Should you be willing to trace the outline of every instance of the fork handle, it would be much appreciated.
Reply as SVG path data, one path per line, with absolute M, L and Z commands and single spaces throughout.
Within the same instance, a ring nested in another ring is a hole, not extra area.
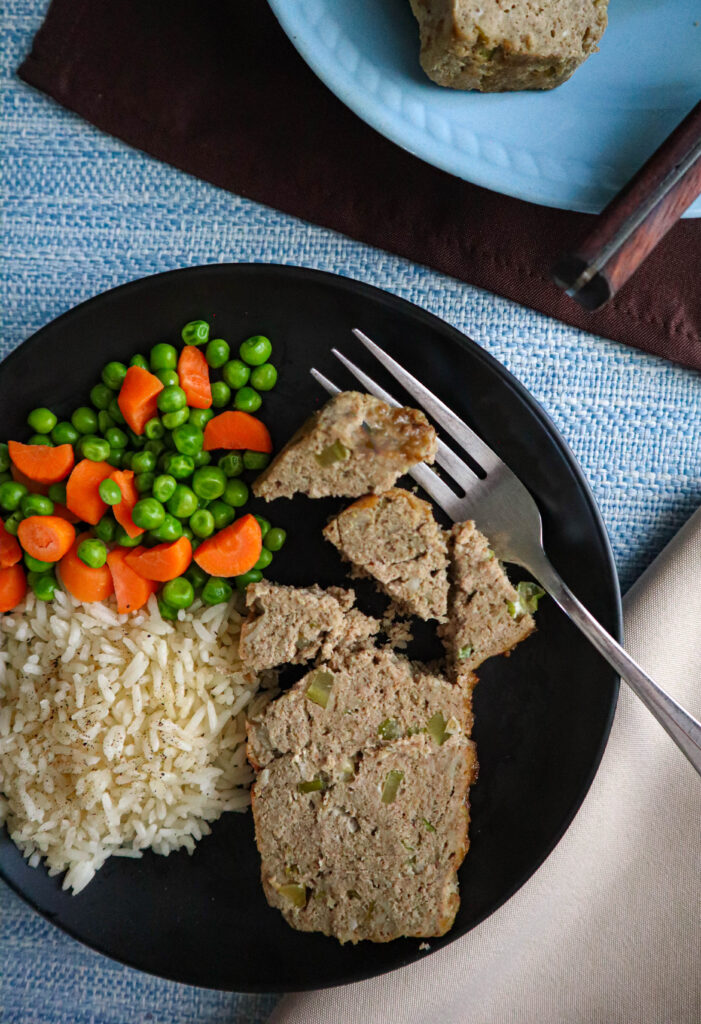
M 544 555 L 537 564 L 528 566 L 544 588 L 605 659 L 628 684 L 670 736 L 701 776 L 701 724 L 650 678 L 593 616 L 570 590 Z

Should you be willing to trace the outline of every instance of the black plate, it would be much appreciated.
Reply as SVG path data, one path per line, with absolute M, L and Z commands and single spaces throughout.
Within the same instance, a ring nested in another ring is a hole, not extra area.
M 510 374 L 468 338 L 415 306 L 364 284 L 305 269 L 259 265 L 215 265 L 166 273 L 128 284 L 88 301 L 40 330 L 0 365 L 0 437 L 24 437 L 27 410 L 44 404 L 63 414 L 81 403 L 106 361 L 149 349 L 156 341 L 177 339 L 183 322 L 202 317 L 212 322 L 214 334 L 236 343 L 254 332 L 271 336 L 280 376 L 278 388 L 265 398 L 264 412 L 277 447 L 325 397 L 307 371 L 314 364 L 342 386 L 352 385 L 328 351 L 334 344 L 376 373 L 349 331 L 358 325 L 391 352 L 470 423 L 513 468 L 536 496 L 544 518 L 546 543 L 552 561 L 589 608 L 616 637 L 620 632 L 620 596 L 607 536 L 588 487 L 570 451 L 542 410 Z M 292 931 L 263 898 L 250 814 L 228 813 L 189 857 L 185 852 L 165 858 L 148 853 L 141 861 L 112 858 L 80 895 L 70 896 L 42 869 L 29 868 L 3 830 L 0 834 L 0 872 L 10 886 L 49 920 L 96 950 L 143 970 L 190 984 L 243 991 L 302 990 L 358 980 L 408 963 L 424 955 L 418 940 L 341 947 L 334 939 Z M 475 702 L 480 778 L 472 793 L 472 846 L 460 873 L 462 904 L 451 934 L 429 943 L 432 951 L 468 931 L 496 909 L 534 872 L 566 830 L 591 783 L 608 735 L 617 695 L 617 679 L 550 600 L 538 615 L 539 631 L 509 658 L 493 659 L 482 671 Z M 279 500 L 266 514 L 289 529 L 289 542 L 272 565 L 275 579 L 300 584 L 342 582 L 344 572 L 333 548 L 321 540 L 320 529 L 330 511 L 342 503 Z

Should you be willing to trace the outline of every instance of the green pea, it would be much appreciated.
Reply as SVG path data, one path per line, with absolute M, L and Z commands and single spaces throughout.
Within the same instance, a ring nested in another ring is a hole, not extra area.
M 154 417 L 145 423 L 144 432 L 145 436 L 149 441 L 162 439 L 165 432 L 165 429 L 162 423 L 158 417 Z
M 105 433 L 105 438 L 111 449 L 118 450 L 126 448 L 129 440 L 126 433 L 117 427 L 110 427 Z
M 109 456 L 105 461 L 111 466 L 117 468 L 121 468 L 123 463 L 123 450 L 111 450 Z
M 114 541 L 116 532 L 117 524 L 110 514 L 105 514 L 93 528 L 95 533 L 99 539 L 106 543 L 110 543 Z
M 166 454 L 164 461 L 164 467 L 165 472 L 173 477 L 177 480 L 182 480 L 187 478 L 193 474 L 194 470 L 194 463 L 191 457 L 180 453 L 171 452 Z
M 218 465 L 223 471 L 228 478 L 236 477 L 241 475 L 244 469 L 244 463 L 241 453 L 232 451 L 219 458 Z
M 149 370 L 149 364 L 146 358 L 141 354 L 138 353 L 131 357 L 130 362 L 130 366 L 134 366 L 138 367 Z
M 213 516 L 216 530 L 220 530 L 229 525 L 234 521 L 235 517 L 234 509 L 223 501 L 219 500 L 213 500 L 207 509 Z
M 147 440 L 144 435 L 139 435 L 127 427 L 126 431 L 129 438 L 130 446 L 139 450 L 143 449 L 147 445 Z
M 178 483 L 172 496 L 166 504 L 167 509 L 169 513 L 179 519 L 189 519 L 198 508 L 198 503 L 197 496 L 191 488 L 183 484 Z
M 201 595 L 202 601 L 208 605 L 214 605 L 226 602 L 231 598 L 233 591 L 230 585 L 223 579 L 215 577 L 210 577 L 204 585 Z
M 26 485 L 14 481 L 8 481 L 0 485 L 0 506 L 6 511 L 13 512 L 19 509 L 22 498 L 29 492 Z
M 226 478 L 224 472 L 217 467 L 210 466 L 206 466 L 198 469 L 194 472 L 192 484 L 193 489 L 196 495 L 206 500 L 218 498 L 224 494 L 226 485 Z
M 81 561 L 90 568 L 100 568 L 105 565 L 107 558 L 107 549 L 102 540 L 94 538 L 84 539 L 78 546 L 77 554 Z
M 273 559 L 273 555 L 267 547 L 263 547 L 260 554 L 259 558 L 256 562 L 253 567 L 256 570 L 264 570 L 269 566 Z
M 0 473 L 0 484 L 13 480 L 12 476 L 10 472 L 5 471 Z
M 38 599 L 47 602 L 53 600 L 58 586 L 56 579 L 53 573 L 38 573 L 30 572 L 27 577 L 29 585 Z
M 214 533 L 215 528 L 214 515 L 207 509 L 197 509 L 191 516 L 189 522 L 190 528 L 195 536 L 203 539 L 210 536 Z
M 36 434 L 30 437 L 27 443 L 34 446 L 46 446 L 50 447 L 54 444 L 48 435 Z
M 95 434 L 98 428 L 98 419 L 97 412 L 88 406 L 76 409 L 71 416 L 71 422 L 75 429 L 82 435 Z
M 182 536 L 183 531 L 183 527 L 180 521 L 174 516 L 167 514 L 160 526 L 150 531 L 150 536 L 158 542 L 169 542 L 177 540 Z
M 212 461 L 212 456 L 210 452 L 205 451 L 201 451 L 193 456 L 193 461 L 196 468 L 209 465 Z
M 7 444 L 3 442 L 0 442 L 0 472 L 4 472 L 9 469 L 11 461 L 9 455 L 9 448 Z
M 176 479 L 170 475 L 160 475 L 154 478 L 152 486 L 152 491 L 155 498 L 160 502 L 165 503 L 171 498 L 175 491 L 177 484 Z
M 170 607 L 162 598 L 158 598 L 158 603 L 159 611 L 162 619 L 172 621 L 177 620 L 177 609 Z
M 181 335 L 185 344 L 198 346 L 206 344 L 209 339 L 209 325 L 206 321 L 200 320 L 196 320 L 188 323 L 182 328 Z
M 133 456 L 135 453 L 127 450 L 122 453 L 121 460 L 121 464 L 123 468 L 127 469 L 131 469 L 131 463 Z
M 252 388 L 247 386 L 239 389 L 236 393 L 234 399 L 234 405 L 237 410 L 250 413 L 254 413 L 260 408 L 262 401 L 260 394 Z
M 134 480 L 134 484 L 138 493 L 141 494 L 147 494 L 152 491 L 153 484 L 155 480 L 155 474 L 152 472 L 144 472 L 135 476 Z
M 197 590 L 204 586 L 208 579 L 208 575 L 193 561 L 185 573 L 185 577 L 192 583 L 193 587 Z
M 164 369 L 156 371 L 155 375 L 165 387 L 179 386 L 179 375 L 175 370 L 169 369 Z
M 256 514 L 254 517 L 257 521 L 261 529 L 261 536 L 263 540 L 271 528 L 271 524 L 268 520 L 261 516 Z
M 223 381 L 217 381 L 212 383 L 211 387 L 212 399 L 212 405 L 216 408 L 222 408 L 229 404 L 231 397 L 231 388 Z
M 99 486 L 98 490 L 100 497 L 105 504 L 112 506 L 119 504 L 122 500 L 122 493 L 118 484 L 109 478 L 102 481 Z
M 238 389 L 247 384 L 250 376 L 250 369 L 245 363 L 238 359 L 227 361 L 222 369 L 222 376 L 227 385 L 234 390 Z
M 82 457 L 97 462 L 104 461 L 110 456 L 111 452 L 110 446 L 107 440 L 94 435 L 89 434 L 82 437 L 79 442 L 80 453 Z
M 222 498 L 229 505 L 236 508 L 245 505 L 249 497 L 249 490 L 247 485 L 242 480 L 236 479 L 230 479 L 227 483 Z
M 44 406 L 31 411 L 27 418 L 28 426 L 37 434 L 45 435 L 50 433 L 57 424 L 57 418 L 53 412 Z
M 161 502 L 154 497 L 141 499 L 137 502 L 132 510 L 132 519 L 135 525 L 145 530 L 154 530 L 160 527 L 163 523 L 166 517 L 166 512 Z
M 153 371 L 168 369 L 173 369 L 177 366 L 178 356 L 176 348 L 172 345 L 165 343 L 159 343 L 152 348 L 150 354 L 150 369 Z
M 158 459 L 162 452 L 166 451 L 166 445 L 163 440 L 157 439 L 159 440 L 150 440 L 145 443 L 144 451 L 151 453 Z
M 70 422 L 64 421 L 60 421 L 53 429 L 50 436 L 56 445 L 65 444 L 75 444 L 81 435 Z
M 20 509 L 24 517 L 28 517 L 36 515 L 52 515 L 54 511 L 54 505 L 49 497 L 39 494 L 28 494 L 23 495 L 20 501 Z
M 17 535 L 19 525 L 22 521 L 23 517 L 20 511 L 15 511 L 6 519 L 4 525 L 7 532 L 14 536 Z
M 163 418 L 163 424 L 170 430 L 187 422 L 188 418 L 188 410 L 185 406 L 185 408 L 172 412 L 164 413 Z
M 185 455 L 194 456 L 202 450 L 204 439 L 202 429 L 189 422 L 180 425 L 173 429 L 172 436 L 174 446 L 180 453 Z
M 108 407 L 114 396 L 113 391 L 103 383 L 100 382 L 93 387 L 90 392 L 90 400 L 97 410 L 107 410 Z
M 173 579 L 165 583 L 162 592 L 162 597 L 169 606 L 180 609 L 189 607 L 193 602 L 195 597 L 193 585 L 186 577 L 182 576 Z
M 215 368 L 220 368 L 229 360 L 230 347 L 226 341 L 222 339 L 212 339 L 207 345 L 205 353 L 207 361 L 210 367 Z
M 260 335 L 254 335 L 243 342 L 240 347 L 239 352 L 241 359 L 250 366 L 261 366 L 267 362 L 272 352 L 272 345 L 267 337 Z
M 120 546 L 129 548 L 138 546 L 141 542 L 141 535 L 131 538 L 121 525 L 117 525 L 115 531 L 115 535 L 114 539 L 116 544 Z
M 127 367 L 122 363 L 118 361 L 110 361 L 104 368 L 102 372 L 102 381 L 106 386 L 114 391 L 118 391 L 121 387 L 127 372 Z
M 48 489 L 48 496 L 54 503 L 66 504 L 66 487 L 65 483 L 58 482 L 50 485 Z
M 23 556 L 24 563 L 26 567 L 30 572 L 38 573 L 43 573 L 53 569 L 54 563 L 39 560 L 26 553 Z
M 248 450 L 243 453 L 243 461 L 244 467 L 248 470 L 258 471 L 264 469 L 270 461 L 270 455 L 266 453 L 258 452 Z
M 107 410 L 100 410 L 98 413 L 98 429 L 102 435 L 106 435 L 108 430 L 115 429 L 116 425 L 115 421 Z
M 151 451 L 145 449 L 134 454 L 131 461 L 131 467 L 134 472 L 138 474 L 146 472 L 152 472 L 156 469 L 157 456 Z
M 256 366 L 251 373 L 250 382 L 251 386 L 259 391 L 271 391 L 276 385 L 278 376 L 276 368 L 270 363 L 266 363 Z
M 273 552 L 279 551 L 283 546 L 286 540 L 287 533 L 284 529 L 276 527 L 271 527 L 266 534 L 263 543 L 266 548 Z
M 206 424 L 213 418 L 214 414 L 211 409 L 199 409 L 191 408 L 189 412 L 188 422 L 193 425 L 204 431 Z
M 113 422 L 113 425 L 118 425 L 123 426 L 126 422 L 116 398 L 114 398 L 110 403 L 107 411 Z
M 262 572 L 254 567 L 246 573 L 235 577 L 235 583 L 237 588 L 241 591 L 245 591 L 246 587 L 251 583 L 259 582 L 262 578 Z

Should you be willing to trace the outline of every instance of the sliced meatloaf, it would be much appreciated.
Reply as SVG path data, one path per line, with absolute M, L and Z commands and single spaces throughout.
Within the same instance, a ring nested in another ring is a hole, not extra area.
M 444 620 L 447 612 L 448 587 L 447 566 L 447 545 L 444 532 L 435 521 L 431 505 L 408 491 L 400 488 L 394 488 L 381 495 L 369 495 L 358 500 L 329 522 L 323 535 L 336 546 L 346 560 L 352 563 L 357 574 L 373 577 L 398 606 L 401 611 L 426 619 Z
M 495 91 L 552 88 L 564 82 L 594 52 L 607 24 L 607 0 L 524 0 L 518 3 L 505 3 L 499 0 L 411 0 L 411 6 L 419 23 L 421 40 L 421 63 L 427 75 L 439 85 L 466 90 Z
M 302 493 L 313 498 L 333 496 L 357 497 L 363 494 L 388 490 L 411 466 L 423 461 L 433 462 L 436 448 L 436 434 L 421 411 L 410 408 L 393 408 L 372 396 L 355 392 L 343 392 L 331 399 L 302 426 L 253 484 L 253 493 L 268 500 Z
M 456 872 L 467 850 L 467 791 L 477 772 L 474 746 L 468 738 L 472 723 L 469 692 L 388 651 L 364 649 L 357 653 L 341 652 L 310 673 L 266 709 L 258 721 L 248 723 L 249 758 L 258 772 L 252 791 L 252 803 L 265 895 L 294 928 L 336 936 L 341 941 L 386 941 L 404 935 L 425 937 L 443 934 L 451 927 L 459 902 Z
M 447 623 L 438 628 L 446 649 L 450 668 L 455 675 L 472 672 L 487 658 L 509 651 L 535 630 L 535 622 L 525 607 L 522 595 L 510 582 L 503 567 L 490 548 L 487 538 L 476 528 L 473 521 L 453 526 L 449 540 L 450 568 L 449 614 Z
M 378 621 L 363 614 L 354 607 L 355 595 L 350 591 L 334 587 L 325 590 L 318 586 L 299 588 L 262 581 L 248 586 L 246 593 L 248 616 L 241 628 L 239 654 L 248 669 L 258 672 L 287 663 L 296 664 L 303 663 L 319 656 L 328 657 L 335 648 L 359 643 L 377 632 L 380 626 Z

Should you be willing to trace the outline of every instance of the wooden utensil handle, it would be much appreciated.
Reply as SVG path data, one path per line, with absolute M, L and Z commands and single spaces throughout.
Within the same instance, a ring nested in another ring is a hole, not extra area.
M 611 299 L 688 207 L 701 192 L 701 103 L 700 101 L 599 216 L 592 231 L 573 253 L 563 258 L 551 272 L 555 282 L 587 309 L 597 309 Z

